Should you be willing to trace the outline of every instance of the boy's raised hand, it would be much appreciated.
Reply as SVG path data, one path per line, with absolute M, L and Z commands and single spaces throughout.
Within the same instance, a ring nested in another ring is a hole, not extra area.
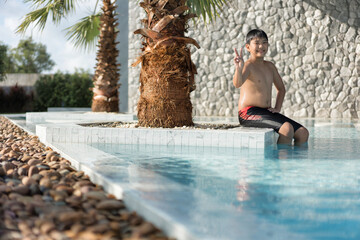
M 234 48 L 235 56 L 234 61 L 234 65 L 235 63 L 236 68 L 240 68 L 242 71 L 243 66 L 244 68 L 243 52 L 243 48 L 241 46 L 240 51 L 240 55 L 238 52 L 236 48 Z

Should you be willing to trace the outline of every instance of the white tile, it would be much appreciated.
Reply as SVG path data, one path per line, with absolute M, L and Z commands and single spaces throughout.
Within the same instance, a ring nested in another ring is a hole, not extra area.
M 234 135 L 235 136 L 234 132 L 227 131 L 226 137 L 227 141 L 227 147 L 234 147 L 234 137 L 235 139 Z
M 226 131 L 219 130 L 219 134 L 218 132 L 219 138 L 219 147 L 227 147 L 228 144 L 227 139 L 227 135 Z
M 89 128 L 85 128 L 84 136 L 85 140 L 84 142 L 89 143 L 91 143 L 91 129 Z
M 217 147 L 219 146 L 219 135 L 216 131 L 212 131 L 211 138 L 212 146 Z
M 149 130 L 147 129 L 145 129 L 141 131 L 138 131 L 138 144 L 146 144 L 146 138 L 147 140 Z
M 117 137 L 118 140 L 117 140 L 119 144 L 123 144 L 126 143 L 126 132 L 124 130 L 126 129 L 116 128 L 114 130 L 113 128 L 114 134 L 114 136 L 118 136 Z
M 119 142 L 123 144 L 131 144 L 132 140 L 131 139 L 132 137 L 132 133 L 131 129 L 130 129 L 124 128 L 126 129 L 118 129 L 117 135 L 118 133 Z
M 84 127 L 80 127 L 79 130 L 78 141 L 79 143 L 84 142 L 85 142 L 85 133 L 86 129 Z
M 248 148 L 249 146 L 249 137 L 247 136 L 242 136 L 241 139 L 241 146 L 245 148 Z
M 196 141 L 196 146 L 201 147 L 205 146 L 204 145 L 204 131 L 197 131 L 195 132 L 196 138 L 195 137 Z
M 104 139 L 105 137 L 105 141 L 106 143 L 110 143 L 112 142 L 111 135 L 112 131 L 114 131 L 114 129 L 112 128 L 107 128 L 109 129 L 105 129 L 105 135 Z
M 120 131 L 117 130 L 117 129 L 115 130 L 111 133 L 112 144 L 113 143 L 118 144 L 122 144 L 122 141 L 121 143 L 119 135 Z
M 193 131 L 189 131 L 188 138 L 188 144 L 186 145 L 191 146 L 196 146 L 196 133 Z
M 256 133 L 258 134 L 254 134 L 256 141 L 264 141 L 265 139 L 265 135 L 266 137 L 265 133 Z
M 241 134 L 236 132 L 234 132 L 233 139 L 233 147 L 236 148 L 240 148 L 241 146 Z
M 263 129 L 248 129 L 216 130 L 196 130 L 174 129 L 108 129 L 84 127 L 74 127 L 70 124 L 65 124 L 65 126 L 58 125 L 48 126 L 44 126 L 44 129 L 40 129 L 36 132 L 41 132 L 48 141 L 60 142 L 99 142 L 101 143 L 110 142 L 122 144 L 124 143 L 131 144 L 143 144 L 191 146 L 199 146 L 230 147 L 241 148 L 245 147 L 258 148 L 263 148 L 268 145 L 275 143 L 277 136 L 273 130 Z
M 138 130 L 136 129 L 132 129 L 130 130 L 131 134 L 131 137 L 132 135 L 131 140 L 131 144 L 138 144 L 139 142 L 139 132 L 135 130 Z
M 262 141 L 257 141 L 256 143 L 256 147 L 257 149 L 264 148 L 265 148 L 265 143 Z
M 100 128 L 99 130 L 98 128 L 98 137 L 97 142 L 100 143 L 105 143 L 105 130 L 104 128 Z
M 62 143 L 66 142 L 66 130 L 65 129 L 61 129 L 59 132 L 59 142 L 63 142 Z
M 174 131 L 174 145 L 179 146 L 183 145 L 182 144 L 182 136 L 181 131 Z
M 160 129 L 160 137 L 159 141 L 161 145 L 166 145 L 168 142 L 168 131 L 164 129 Z
M 189 131 L 187 130 L 182 131 L 180 132 L 181 136 L 181 146 L 189 146 Z
M 155 145 L 159 145 L 160 143 L 160 136 L 161 138 L 160 133 L 160 131 L 158 129 L 154 129 L 153 132 L 153 144 Z
M 114 135 L 117 130 L 118 129 L 112 129 L 114 130 L 110 131 L 109 136 L 110 134 L 110 143 L 114 143 Z
M 167 130 L 167 145 L 170 146 L 174 146 L 175 144 L 175 135 L 174 130 Z
M 71 142 L 78 143 L 79 139 L 79 127 L 73 127 L 71 130 Z
M 92 128 L 90 132 L 91 132 L 91 143 L 93 143 L 98 142 L 99 136 L 99 129 L 97 128 Z
M 52 128 L 54 127 L 48 127 L 43 129 L 45 130 L 44 133 L 45 134 L 51 134 L 52 136 L 53 137 L 49 139 L 53 139 L 51 140 L 57 142 L 60 140 L 60 128 L 56 127 Z M 58 140 L 55 140 L 56 138 Z M 55 139 L 54 138 L 55 136 Z
M 154 144 L 153 143 L 154 130 L 151 129 L 147 131 L 146 140 L 146 144 L 150 145 Z
M 211 131 L 204 131 L 203 138 L 203 146 L 212 146 L 212 138 L 211 140 L 212 136 Z
M 256 137 L 252 136 L 250 136 L 249 139 L 249 148 L 256 148 Z

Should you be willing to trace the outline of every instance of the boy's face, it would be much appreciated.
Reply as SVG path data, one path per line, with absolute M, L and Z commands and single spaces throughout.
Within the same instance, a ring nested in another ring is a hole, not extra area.
M 264 57 L 268 50 L 268 40 L 267 40 L 264 38 L 253 38 L 248 45 L 247 43 L 246 45 L 246 49 L 249 51 L 252 56 L 257 57 Z

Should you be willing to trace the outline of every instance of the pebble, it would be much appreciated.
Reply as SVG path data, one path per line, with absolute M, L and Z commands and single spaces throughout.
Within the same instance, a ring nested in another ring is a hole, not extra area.
M 1 229 L 1 239 L 20 239 L 24 240 L 43 239 L 84 239 L 88 240 L 123 239 L 145 239 L 164 240 L 169 239 L 155 227 L 135 213 L 129 211 L 121 200 L 117 200 L 113 195 L 104 193 L 102 187 L 93 183 L 83 171 L 76 171 L 71 167 L 70 162 L 51 149 L 42 144 L 36 136 L 32 136 L 20 129 L 5 118 L 0 116 L 0 212 L 2 212 Z
M 142 224 L 134 230 L 135 234 L 139 236 L 140 237 L 145 236 L 154 232 L 157 230 L 155 226 L 152 224 L 148 222 L 145 222 Z
M 22 158 L 21 157 L 21 161 L 26 162 L 30 160 L 31 158 L 31 156 L 27 154 L 24 154 Z
M 39 185 L 42 187 L 49 188 L 49 190 L 52 186 L 52 183 L 50 178 L 48 177 L 44 177 L 40 180 Z
M 96 208 L 99 210 L 115 210 L 119 209 L 124 208 L 124 204 L 120 201 L 116 200 L 104 200 L 97 204 Z
M 28 172 L 28 176 L 30 177 L 34 175 L 39 173 L 39 170 L 37 166 L 30 166 Z
M 20 186 L 15 187 L 12 189 L 12 193 L 13 192 L 23 195 L 27 195 L 29 193 L 29 189 L 28 186 L 22 185 Z
M 58 217 L 58 220 L 61 222 L 66 222 L 64 223 L 70 222 L 74 222 L 79 221 L 84 217 L 84 213 L 82 212 L 72 211 L 74 212 L 68 212 L 60 213 Z
M 45 222 L 41 225 L 40 229 L 41 233 L 45 234 L 45 235 L 47 234 L 56 228 L 55 224 L 52 222 Z
M 26 163 L 30 166 L 34 166 L 41 163 L 43 162 L 39 159 L 31 159 Z
M 84 199 L 91 199 L 98 200 L 102 200 L 106 199 L 106 194 L 104 192 L 98 191 L 90 191 L 84 194 Z
M 3 162 L 2 166 L 5 172 L 6 172 L 15 168 L 16 166 L 10 162 Z
M 23 165 L 25 166 L 20 166 L 22 167 L 18 168 L 18 175 L 23 176 L 27 176 L 29 167 L 28 165 Z

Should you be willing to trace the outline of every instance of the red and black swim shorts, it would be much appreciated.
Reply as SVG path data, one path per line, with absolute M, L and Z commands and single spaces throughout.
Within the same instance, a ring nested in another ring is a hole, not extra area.
M 279 113 L 274 113 L 265 108 L 249 106 L 239 111 L 239 117 L 238 115 L 239 121 L 241 126 L 248 127 L 267 128 L 271 128 L 278 132 L 281 127 L 285 122 L 289 122 L 294 127 L 294 132 L 302 126 L 302 125 L 291 119 Z

